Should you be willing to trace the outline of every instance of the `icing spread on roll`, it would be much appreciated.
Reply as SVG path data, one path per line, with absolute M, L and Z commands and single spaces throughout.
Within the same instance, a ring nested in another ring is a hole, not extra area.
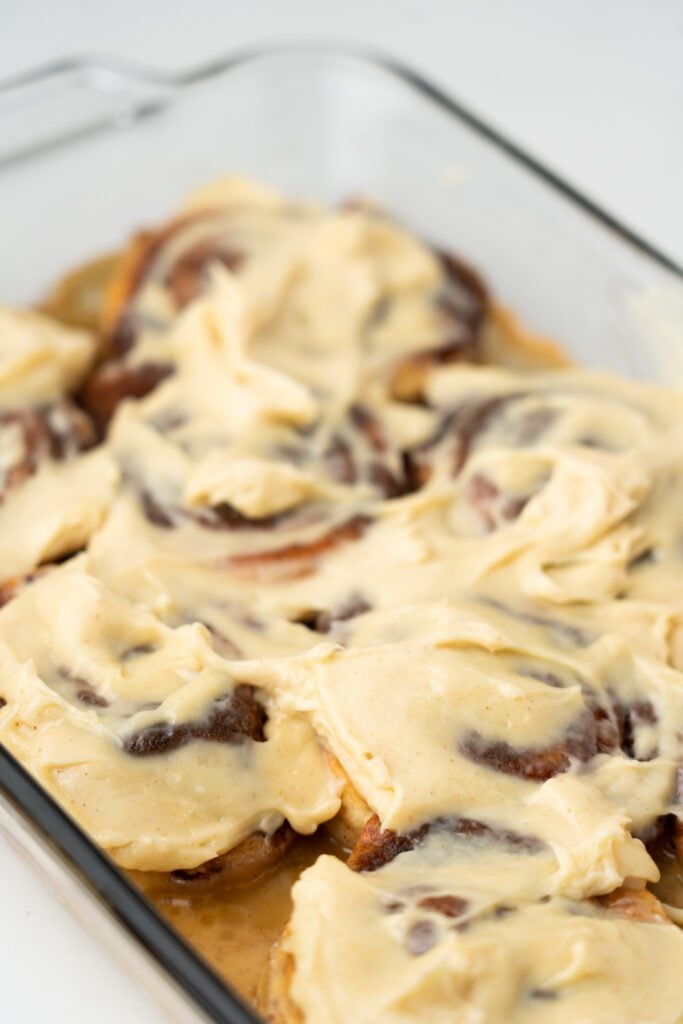
M 38 313 L 4 308 L 0 308 L 0 584 L 24 575 L 43 563 L 78 551 L 99 526 L 116 487 L 119 471 L 105 450 L 89 451 L 96 443 L 95 429 L 87 414 L 74 403 L 69 395 L 80 386 L 95 357 L 95 340 L 85 331 L 68 329 Z
M 295 912 L 284 947 L 297 964 L 290 993 L 306 1019 L 321 1024 L 341 1024 L 349 1020 L 390 1024 L 411 1020 L 430 1022 L 453 1020 L 491 1024 L 503 1021 L 542 1021 L 556 1024 L 617 1019 L 630 1024 L 653 1021 L 675 1024 L 681 1020 L 680 997 L 670 966 L 683 958 L 683 936 L 677 927 L 663 919 L 641 921 L 624 919 L 598 903 L 543 896 L 518 865 L 500 864 L 479 849 L 474 856 L 462 855 L 447 868 L 440 864 L 438 855 L 407 856 L 372 874 L 356 874 L 331 857 L 321 857 L 294 887 Z
M 0 624 L 0 658 L 6 706 L 0 726 L 0 738 L 28 762 L 41 780 L 122 866 L 156 870 L 194 867 L 230 849 L 256 830 L 271 834 L 285 819 L 306 834 L 337 811 L 336 784 L 326 769 L 322 750 L 309 724 L 299 715 L 282 713 L 263 688 L 235 684 L 228 662 L 212 651 L 208 630 L 197 622 L 170 629 L 143 607 L 126 603 L 73 563 L 29 587 L 6 608 Z

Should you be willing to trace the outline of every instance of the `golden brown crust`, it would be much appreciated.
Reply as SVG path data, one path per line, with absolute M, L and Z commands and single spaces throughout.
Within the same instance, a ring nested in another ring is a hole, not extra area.
M 69 326 L 97 332 L 100 328 L 105 296 L 118 274 L 121 257 L 119 253 L 110 253 L 76 267 L 59 280 L 40 303 L 39 310 Z
M 22 589 L 30 584 L 57 566 L 52 563 L 47 563 L 26 574 L 12 577 L 4 581 L 0 585 L 0 609 L 16 596 Z
M 369 872 L 374 871 L 389 863 L 401 854 L 411 851 L 422 844 L 430 833 L 439 833 L 462 838 L 469 841 L 495 843 L 504 848 L 527 853 L 537 853 L 543 849 L 543 843 L 535 836 L 493 826 L 473 818 L 454 816 L 436 817 L 407 832 L 398 833 L 390 829 L 383 829 L 379 817 L 373 814 L 364 826 L 347 862 L 351 870 Z
M 440 348 L 416 354 L 400 360 L 393 369 L 390 385 L 390 392 L 393 398 L 399 401 L 413 403 L 422 401 L 428 376 L 431 370 L 438 366 L 449 365 L 456 362 L 474 362 L 470 350 L 461 349 L 451 352 Z
M 188 225 L 216 214 L 217 210 L 207 209 L 183 214 L 173 219 L 158 231 L 144 231 L 137 234 L 119 256 L 100 297 L 98 327 L 103 339 L 103 359 L 83 385 L 81 400 L 103 432 L 118 404 L 126 397 L 143 398 L 173 371 L 173 367 L 162 361 L 150 361 L 132 366 L 125 357 L 129 350 L 135 346 L 137 325 L 135 315 L 129 315 L 131 305 L 151 266 L 169 239 Z M 168 286 L 176 300 L 178 311 L 199 292 L 197 278 L 212 256 L 211 244 L 208 240 L 201 248 L 196 246 L 182 255 L 169 274 Z M 215 257 L 232 266 L 236 255 L 220 249 Z
M 101 330 L 106 337 L 115 340 L 119 328 L 127 307 L 144 280 L 147 271 L 157 255 L 169 239 L 178 232 L 193 222 L 214 216 L 218 211 L 214 209 L 203 209 L 179 215 L 157 230 L 139 232 L 132 240 L 127 248 L 121 255 L 116 274 L 111 280 L 105 296 L 100 323 Z
M 325 824 L 325 828 L 335 841 L 339 843 L 345 850 L 352 850 L 373 814 L 372 810 L 362 797 L 352 785 L 341 765 L 333 755 L 326 753 L 329 767 L 333 775 L 341 781 L 342 785 L 341 794 L 341 807 L 336 816 Z
M 200 895 L 253 882 L 261 875 L 275 866 L 287 853 L 296 839 L 296 834 L 287 822 L 270 835 L 260 832 L 254 832 L 235 848 L 193 869 L 178 870 L 168 873 L 144 872 L 145 888 L 156 897 L 173 896 L 182 893 L 187 896 Z
M 491 303 L 488 307 L 475 345 L 452 347 L 447 346 L 413 355 L 399 361 L 392 372 L 391 391 L 393 397 L 401 401 L 416 402 L 423 400 L 429 375 L 435 368 L 460 362 L 471 362 L 502 367 L 520 371 L 537 371 L 571 366 L 571 361 L 563 349 L 551 340 L 526 329 L 512 312 L 500 306 Z
M 372 815 L 361 832 L 351 852 L 348 862 L 349 868 L 356 871 L 373 871 L 391 861 L 397 856 L 414 848 L 415 840 L 412 834 L 400 835 L 389 829 L 383 830 L 378 815 Z
M 165 230 L 160 232 L 146 231 L 136 234 L 125 250 L 121 253 L 115 275 L 111 278 L 105 294 L 100 316 L 100 328 L 105 337 L 113 336 L 129 301 L 138 287 L 150 262 L 169 233 Z
M 520 371 L 529 371 L 570 367 L 573 363 L 563 348 L 550 339 L 526 329 L 514 313 L 502 306 L 493 303 L 483 329 L 481 343 L 482 359 L 484 363 Z
M 672 923 L 659 899 L 655 895 L 645 888 L 634 889 L 627 886 L 622 886 L 612 892 L 597 898 L 596 902 L 610 914 L 616 917 L 632 921 L 647 923 Z
M 672 823 L 673 833 L 673 848 L 679 862 L 683 867 L 683 821 L 677 818 L 675 818 Z

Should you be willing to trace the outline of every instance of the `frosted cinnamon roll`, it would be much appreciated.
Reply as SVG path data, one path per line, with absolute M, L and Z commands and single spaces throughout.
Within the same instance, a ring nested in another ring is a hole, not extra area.
M 566 899 L 535 885 L 525 868 L 512 870 L 488 844 L 465 851 L 447 851 L 435 844 L 401 856 L 373 873 L 354 872 L 332 857 L 321 857 L 294 885 L 294 915 L 274 952 L 262 1005 L 266 1018 L 274 1024 L 330 1024 L 344 1021 L 425 1022 L 474 1017 L 483 1024 L 512 1020 L 521 1022 L 617 1019 L 638 1024 L 646 1019 L 676 1024 L 681 1017 L 671 965 L 683 963 L 683 937 L 655 898 L 640 887 L 621 889 L 597 900 Z
M 121 866 L 146 870 L 194 872 L 209 861 L 208 874 L 227 865 L 214 862 L 250 838 L 251 846 L 241 857 L 257 864 L 285 852 L 288 832 L 283 825 L 308 834 L 339 807 L 338 788 L 310 725 L 300 715 L 283 713 L 268 690 L 235 681 L 228 661 L 213 652 L 206 629 L 198 624 L 169 629 L 143 606 L 131 604 L 110 593 L 75 561 L 32 585 L 0 612 L 0 649 L 3 705 L 0 714 L 0 738 Z
M 411 848 L 431 827 L 501 836 L 513 847 L 548 851 L 558 887 L 567 895 L 582 897 L 614 888 L 630 876 L 656 881 L 657 870 L 642 842 L 661 816 L 676 812 L 676 768 L 683 752 L 672 723 L 680 721 L 683 710 L 677 672 L 663 679 L 644 658 L 631 656 L 625 643 L 613 637 L 593 641 L 570 632 L 557 647 L 547 634 L 556 624 L 517 619 L 483 601 L 457 605 L 409 606 L 399 612 L 361 616 L 348 626 L 344 647 L 328 642 L 290 659 L 238 663 L 234 668 L 240 680 L 269 679 L 287 706 L 306 712 L 355 789 L 382 822 L 374 827 L 379 850 L 351 855 L 353 864 L 383 863 L 382 843 L 390 850 Z
M 115 489 L 119 473 L 106 452 L 93 450 L 96 440 L 92 422 L 71 398 L 95 357 L 94 340 L 87 332 L 70 330 L 39 314 L 0 309 L 0 582 L 13 589 L 13 580 L 19 580 L 42 563 L 53 561 L 80 549 L 101 522 Z
M 290 372 L 314 388 L 349 393 L 359 375 L 381 380 L 386 388 L 393 379 L 417 376 L 427 364 L 479 358 L 482 330 L 490 308 L 487 292 L 477 275 L 457 259 L 431 251 L 370 205 L 355 205 L 330 213 L 312 204 L 291 201 L 266 188 L 236 179 L 227 179 L 191 196 L 184 211 L 164 228 L 138 236 L 121 262 L 121 269 L 110 286 L 102 326 L 108 340 L 109 357 L 89 381 L 85 393 L 86 405 L 104 423 L 123 396 L 145 394 L 173 369 L 174 363 L 165 343 L 165 335 L 181 311 L 210 288 L 211 268 L 221 267 L 236 276 L 257 313 L 252 344 L 255 358 Z
M 227 577 L 301 578 L 311 573 L 326 554 L 349 545 L 363 535 L 373 519 L 373 505 L 401 496 L 405 483 L 400 451 L 381 408 L 375 413 L 360 402 L 324 409 L 312 391 L 290 375 L 255 361 L 248 351 L 248 309 L 234 280 L 217 275 L 214 295 L 200 300 L 181 317 L 168 340 L 177 358 L 177 373 L 144 401 L 122 407 L 111 426 L 107 446 L 120 466 L 124 482 L 122 501 L 134 504 L 156 538 L 156 548 L 192 556 L 194 562 L 224 567 Z
M 681 564 L 680 531 L 674 509 L 683 484 L 679 394 L 578 371 L 530 377 L 482 368 L 463 367 L 435 372 L 430 379 L 430 408 L 383 406 L 391 431 L 402 432 L 403 494 L 372 508 L 372 526 L 334 562 L 334 570 L 289 583 L 285 595 L 294 615 L 339 608 L 356 593 L 370 609 L 383 609 L 475 590 L 533 617 L 563 621 L 579 630 L 617 632 L 674 667 L 682 666 L 681 605 L 677 582 Z
M 118 254 L 114 253 L 91 260 L 72 270 L 59 280 L 42 300 L 39 307 L 42 312 L 68 326 L 91 331 L 97 335 L 100 331 L 106 294 L 118 269 L 120 258 Z

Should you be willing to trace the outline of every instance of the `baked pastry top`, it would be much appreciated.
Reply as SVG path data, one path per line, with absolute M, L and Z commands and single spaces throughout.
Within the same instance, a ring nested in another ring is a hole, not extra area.
M 527 336 L 495 305 L 480 278 L 458 259 L 429 247 L 367 203 L 327 211 L 248 182 L 228 180 L 198 192 L 170 224 L 141 236 L 114 262 L 96 332 L 64 326 L 38 313 L 0 311 L 0 737 L 120 865 L 204 885 L 243 881 L 284 857 L 294 838 L 328 826 L 351 850 L 347 860 L 321 855 L 294 885 L 292 917 L 273 955 L 261 1011 L 279 1022 L 622 1022 L 670 1024 L 683 1020 L 676 968 L 683 965 L 683 935 L 650 888 L 660 879 L 654 846 L 682 847 L 680 768 L 683 751 L 683 526 L 683 404 L 681 393 L 574 368 L 547 342 Z M 76 323 L 74 287 L 69 278 L 69 318 Z

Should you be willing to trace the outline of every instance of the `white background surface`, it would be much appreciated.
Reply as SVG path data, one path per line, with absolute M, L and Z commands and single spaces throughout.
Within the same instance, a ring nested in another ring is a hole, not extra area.
M 88 52 L 117 54 L 159 68 L 180 69 L 250 44 L 289 37 L 334 37 L 373 45 L 404 58 L 457 96 L 670 255 L 683 263 L 683 0 L 411 0 L 117 0 L 109 4 L 83 0 L 0 0 L 0 78 L 63 55 Z M 0 1019 L 8 1024 L 48 1020 L 53 1024 L 157 1024 L 165 1019 L 80 928 L 45 887 L 0 839 L 0 885 L 2 913 L 0 936 Z

